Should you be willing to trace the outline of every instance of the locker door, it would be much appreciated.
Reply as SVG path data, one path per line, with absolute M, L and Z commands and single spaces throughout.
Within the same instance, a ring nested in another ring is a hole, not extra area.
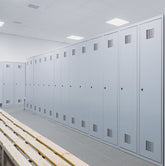
M 39 78 L 38 72 L 38 68 L 39 64 L 38 57 L 34 57 L 34 87 L 33 85 L 34 95 L 33 99 L 34 103 L 34 112 L 38 113 L 37 109 L 38 107 L 38 98 L 40 95 L 38 93 L 38 89 L 37 84 L 38 86 L 38 78 L 39 80 L 38 76 Z
M 3 70 L 3 66 L 1 62 L 0 64 L 0 105 L 4 104 L 3 103 L 3 87 L 2 89 L 3 81 L 3 76 L 2 78 Z
M 33 97 L 33 58 L 29 58 L 26 66 L 26 107 L 28 110 L 32 110 L 33 108 L 33 102 L 34 104 Z
M 17 104 L 24 104 L 25 90 L 25 64 L 21 63 L 14 63 L 14 103 Z
M 98 39 L 91 40 L 90 42 L 89 59 L 88 59 L 90 63 L 88 64 L 90 65 L 89 68 L 91 76 L 89 77 L 90 81 L 90 84 L 88 88 L 89 93 L 90 97 L 90 105 L 89 103 L 90 110 L 89 114 L 90 118 L 90 134 L 95 137 L 99 138 L 103 138 L 103 95 L 102 91 L 103 93 L 102 85 L 103 87 L 102 68 L 102 54 L 101 50 L 102 46 L 102 42 L 101 38 L 96 38 Z
M 53 94 L 54 98 L 54 102 L 55 116 L 55 120 L 59 122 L 62 122 L 62 118 L 61 107 L 62 103 L 61 102 L 61 59 L 59 51 L 58 50 L 55 54 L 54 65 L 54 96 Z
M 137 112 L 137 82 L 138 84 L 137 77 L 137 27 L 133 27 L 128 29 L 127 29 L 120 32 L 120 38 L 119 42 L 120 48 L 119 46 L 120 64 L 120 91 L 119 120 L 119 146 L 123 148 L 127 149 L 131 151 L 136 152 L 136 136 L 137 138 L 136 132 L 137 116 L 136 118 Z
M 5 106 L 12 105 L 14 104 L 14 68 L 13 63 L 4 63 L 3 66 L 3 94 L 4 98 L 3 96 L 4 101 L 3 102 Z
M 103 43 L 102 55 L 103 67 L 103 88 L 102 86 L 103 92 L 104 112 L 104 140 L 114 144 L 117 144 L 117 114 L 118 110 L 117 109 L 117 104 L 118 94 L 117 96 L 118 90 L 118 35 L 119 34 L 116 33 L 103 37 L 102 41 Z
M 162 111 L 162 68 L 163 70 L 162 61 L 162 35 L 163 37 L 162 30 L 162 20 L 158 19 L 141 25 L 140 28 L 140 154 L 154 160 L 160 162 L 161 160 L 162 144 L 162 117 L 161 119 Z
M 89 91 L 89 78 L 88 76 L 90 75 L 89 70 L 90 69 L 89 62 L 89 50 L 88 41 L 87 41 L 80 44 L 79 45 L 77 49 L 78 54 L 77 57 L 78 57 L 77 64 L 77 75 L 78 81 L 76 87 L 77 85 L 77 96 L 76 94 L 77 100 L 77 120 L 78 130 L 83 131 L 81 132 L 89 133 L 89 110 L 90 110 L 89 106 L 90 102 Z
M 74 128 L 78 129 L 79 119 L 79 111 L 81 111 L 77 108 L 79 108 L 79 98 L 78 89 L 79 71 L 79 65 L 78 67 L 79 61 L 79 46 L 77 45 L 72 46 L 74 47 L 70 47 L 69 52 L 70 53 L 69 56 L 68 68 L 69 74 L 68 91 L 69 99 L 68 97 L 69 113 L 69 125 Z

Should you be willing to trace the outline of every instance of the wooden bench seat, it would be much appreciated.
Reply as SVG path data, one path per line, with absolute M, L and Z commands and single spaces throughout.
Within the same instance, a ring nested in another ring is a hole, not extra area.
M 3 142 L 1 141 L 1 137 L 3 136 L 2 140 L 7 139 L 10 144 L 11 148 L 18 152 L 16 153 L 20 155 L 21 155 L 27 163 L 31 165 L 28 161 L 27 158 L 34 164 L 36 165 L 43 166 L 49 165 L 62 166 L 88 166 L 88 164 L 87 164 L 76 157 L 51 141 L 38 133 L 25 125 L 17 120 L 7 113 L 1 109 L 0 110 L 0 142 L 3 146 L 5 148 Z M 14 163 L 18 159 L 15 156 L 10 153 L 8 154 L 12 156 Z M 13 146 L 13 144 L 22 152 L 25 154 L 26 158 Z M 8 152 L 8 150 L 6 150 L 8 146 L 7 146 L 5 150 Z M 19 162 L 18 165 L 20 165 Z

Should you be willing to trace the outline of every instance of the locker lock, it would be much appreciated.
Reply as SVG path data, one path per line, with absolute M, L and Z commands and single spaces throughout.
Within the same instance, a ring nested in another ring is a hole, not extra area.
M 141 91 L 143 91 L 143 88 L 141 88 Z
M 81 86 L 80 84 L 79 88 L 83 87 Z
M 64 85 L 60 86 L 63 87 L 63 86 Z
M 108 87 L 104 87 L 105 91 L 107 88 Z
M 123 90 L 123 88 L 120 89 Z
M 70 87 L 72 87 L 71 84 Z
M 91 88 L 93 88 L 92 85 Z

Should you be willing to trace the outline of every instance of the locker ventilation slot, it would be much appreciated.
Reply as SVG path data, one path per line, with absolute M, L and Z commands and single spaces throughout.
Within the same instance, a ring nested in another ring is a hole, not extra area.
M 113 46 L 113 40 L 108 40 L 108 48 L 114 47 Z
M 75 49 L 72 49 L 72 55 L 75 55 Z
M 18 99 L 18 103 L 21 103 L 21 99 Z
M 146 150 L 152 152 L 153 152 L 154 148 L 154 143 L 149 141 L 146 141 Z
M 67 55 L 66 51 L 65 53 L 64 51 L 64 57 L 68 56 Z
M 146 39 L 149 39 L 154 38 L 154 29 L 150 29 L 146 30 Z
M 39 112 L 41 112 L 41 107 L 39 107 Z
M 59 116 L 58 112 L 57 114 L 56 112 L 56 118 L 60 117 Z
M 22 66 L 20 65 L 18 65 L 18 67 L 20 70 Z
M 85 121 L 82 120 L 81 123 L 81 127 L 85 128 Z
M 93 124 L 93 131 L 96 132 L 98 131 L 98 128 L 96 124 Z
M 44 57 L 44 61 L 46 62 L 46 57 Z
M 94 51 L 98 50 L 98 44 L 96 42 L 94 45 Z
M 44 114 L 46 114 L 46 109 L 44 109 Z
M 63 115 L 63 120 L 66 121 L 66 115 Z
M 30 109 L 32 109 L 32 105 L 30 105 Z
M 127 44 L 131 43 L 131 35 L 126 35 L 125 38 L 125 44 Z
M 10 100 L 6 100 L 6 104 L 9 104 L 10 102 Z
M 86 53 L 86 47 L 84 45 L 82 48 L 82 53 Z
M 10 65 L 8 64 L 6 64 L 6 68 L 10 68 Z
M 56 59 L 59 59 L 59 54 L 56 54 Z
M 36 106 L 34 106 L 34 110 L 36 110 Z
M 125 134 L 124 137 L 124 142 L 128 144 L 131 144 L 131 136 L 127 134 Z
M 52 116 L 52 111 L 51 112 L 50 110 L 49 115 Z
M 107 129 L 107 135 L 108 137 L 112 137 L 112 130 L 111 129 Z
M 75 122 L 75 118 L 72 117 L 72 124 L 76 123 Z

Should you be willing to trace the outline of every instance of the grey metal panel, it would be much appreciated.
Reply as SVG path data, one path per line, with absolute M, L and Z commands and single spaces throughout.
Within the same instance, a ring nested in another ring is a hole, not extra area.
M 14 103 L 17 104 L 22 104 L 24 103 L 25 91 L 25 64 L 23 63 L 13 63 L 14 65 Z
M 161 152 L 162 144 L 162 123 L 161 119 L 162 111 L 162 87 L 161 89 L 162 83 L 162 27 L 162 20 L 158 19 L 141 25 L 140 28 L 140 154 L 149 158 L 156 161 L 160 162 L 162 157 Z M 149 149 L 146 149 L 148 145 Z M 149 33 L 150 29 L 152 31 Z
M 102 48 L 102 56 L 103 64 L 102 62 L 103 72 L 103 88 L 102 86 L 103 92 L 104 112 L 104 140 L 114 144 L 117 144 L 117 126 L 118 106 L 117 108 L 118 100 L 118 33 L 113 33 L 102 38 L 103 47 Z
M 0 103 L 3 104 L 3 65 L 4 64 L 0 63 Z
M 131 151 L 136 152 L 136 143 L 137 133 L 136 135 L 137 129 L 137 125 L 136 127 L 137 121 L 137 100 L 138 94 L 137 87 L 138 83 L 137 76 L 137 58 L 138 60 L 137 53 L 137 27 L 131 27 L 131 28 L 124 30 L 120 32 L 119 41 L 119 48 L 120 68 L 120 93 L 119 124 L 119 146 L 120 146 Z
M 88 53 L 89 69 L 88 67 L 89 72 L 88 73 L 87 72 L 89 81 L 88 82 L 88 94 L 90 98 L 89 103 L 90 112 L 89 110 L 90 123 L 90 134 L 95 137 L 99 138 L 103 138 L 103 91 L 102 87 L 103 87 L 102 68 L 102 59 L 101 52 L 102 42 L 100 38 L 99 38 L 89 41 L 89 48 Z
M 3 102 L 5 106 L 12 105 L 14 104 L 14 67 L 13 63 L 4 63 L 3 66 Z

